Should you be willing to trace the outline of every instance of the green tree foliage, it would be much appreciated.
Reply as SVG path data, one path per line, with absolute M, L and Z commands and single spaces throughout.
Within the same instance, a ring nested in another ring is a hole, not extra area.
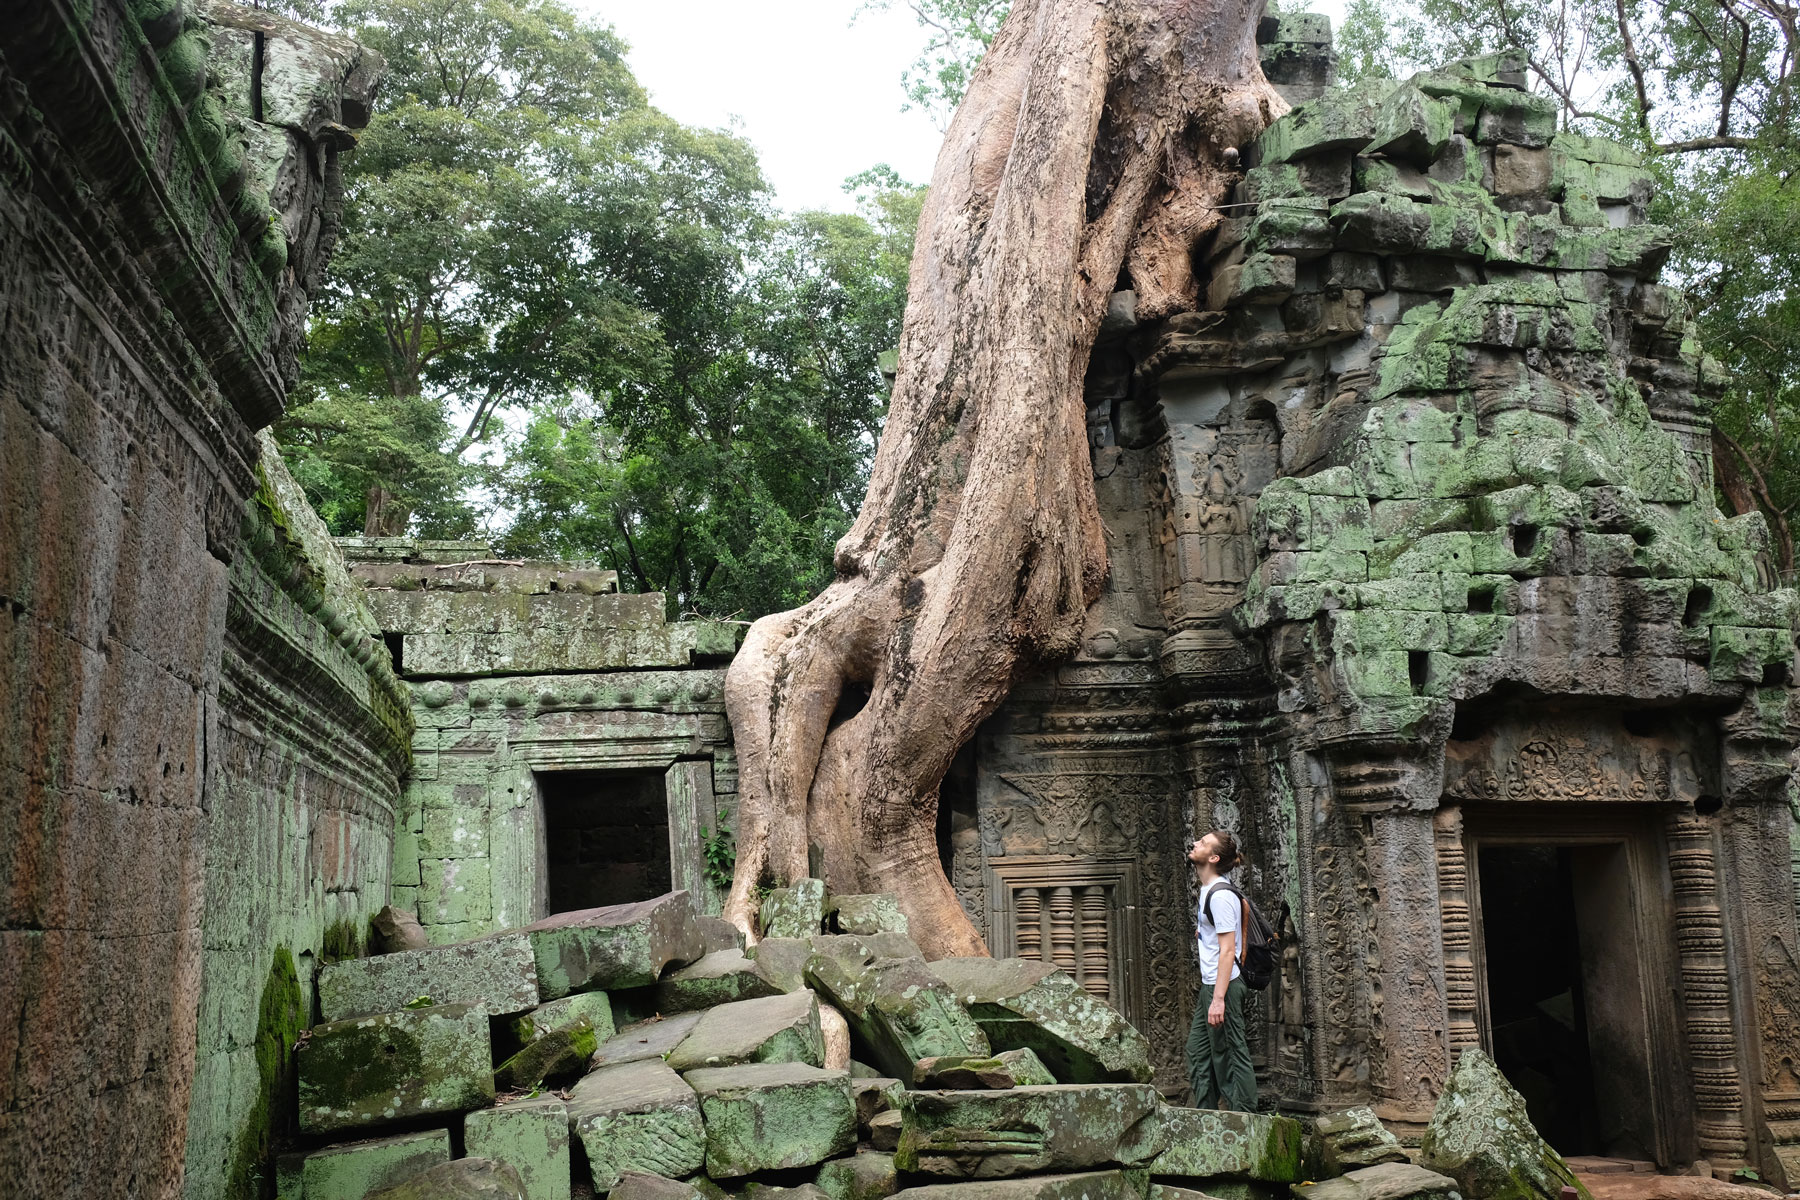
M 916 62 L 901 76 L 908 107 L 924 108 L 941 130 L 946 127 L 966 91 L 971 74 L 1010 10 L 1011 0 L 900 0 L 927 33 L 927 43 Z M 866 0 L 858 11 L 889 11 L 896 0 Z

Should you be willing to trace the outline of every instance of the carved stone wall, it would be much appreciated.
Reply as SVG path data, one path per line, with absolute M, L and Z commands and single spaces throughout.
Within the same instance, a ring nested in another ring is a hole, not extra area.
M 208 868 L 221 780 L 280 777 L 275 764 L 222 765 L 234 569 L 246 502 L 257 489 L 255 431 L 279 413 L 308 299 L 334 237 L 338 153 L 364 119 L 379 68 L 352 45 L 241 9 L 28 0 L 8 7 L 0 49 L 0 600 L 11 653 L 0 717 L 0 1176 L 18 1195 L 169 1196 L 180 1192 L 196 1052 L 223 1036 L 200 1020 Z M 299 108 L 260 104 L 259 88 L 285 77 Z

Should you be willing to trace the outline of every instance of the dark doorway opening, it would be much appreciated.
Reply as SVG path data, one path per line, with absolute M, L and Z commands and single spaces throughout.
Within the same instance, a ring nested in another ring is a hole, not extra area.
M 1548 1143 L 1565 1155 L 1595 1155 L 1655 1161 L 1655 1117 L 1647 1061 L 1650 1050 L 1628 849 L 1623 842 L 1553 843 L 1483 843 L 1478 850 L 1487 1029 L 1495 1062 L 1526 1101 L 1530 1117 Z
M 536 777 L 543 806 L 547 912 L 554 913 L 639 901 L 662 895 L 672 890 L 668 814 L 663 772 L 546 772 Z

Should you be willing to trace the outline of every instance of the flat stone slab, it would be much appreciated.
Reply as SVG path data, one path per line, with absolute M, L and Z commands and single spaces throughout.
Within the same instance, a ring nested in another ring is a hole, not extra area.
M 1028 1048 L 1064 1083 L 1147 1082 L 1152 1078 L 1148 1042 L 1117 1010 L 1084 990 L 1074 979 L 1051 965 L 1031 959 L 948 958 L 930 964 L 931 971 L 946 983 L 997 1050 Z
M 643 1021 L 626 1026 L 600 1045 L 591 1059 L 591 1067 L 596 1068 L 650 1059 L 661 1059 L 675 1049 L 696 1026 L 704 1014 L 694 1012 Z
M 1219 1177 L 1275 1183 L 1297 1183 L 1303 1179 L 1304 1128 L 1299 1121 L 1285 1117 L 1229 1111 L 1167 1106 L 1162 1111 L 1162 1122 L 1167 1135 L 1167 1148 L 1149 1164 L 1152 1177 L 1202 1178 Z
M 1021 1086 L 1045 1086 L 1058 1082 L 1031 1049 L 1016 1049 L 985 1057 L 944 1056 L 922 1059 L 915 1065 L 913 1080 L 915 1087 L 929 1089 L 1003 1089 Z
M 609 1192 L 624 1173 L 635 1172 L 679 1180 L 699 1170 L 704 1162 L 707 1142 L 698 1098 L 691 1086 L 658 1058 L 597 1069 L 577 1083 L 569 1095 L 568 1108 L 572 1132 L 583 1141 L 595 1191 Z
M 1382 1124 L 1370 1108 L 1361 1107 L 1321 1115 L 1314 1119 L 1313 1126 L 1324 1174 L 1340 1175 L 1349 1171 L 1388 1162 L 1410 1161 L 1397 1137 Z
M 448 1115 L 490 1105 L 494 1096 L 487 1012 L 479 1005 L 460 1004 L 435 1006 L 314 1026 L 296 1051 L 300 1129 L 306 1133 L 322 1133 L 380 1125 L 423 1116 Z
M 536 963 L 540 998 L 550 1001 L 580 991 L 621 989 L 655 984 L 668 963 L 690 963 L 702 957 L 702 936 L 695 923 L 691 896 L 685 891 L 676 891 L 649 901 L 557 914 L 516 931 L 529 936 Z
M 934 1184 L 905 1189 L 895 1194 L 897 1200 L 1138 1200 L 1140 1194 L 1123 1171 L 1107 1171 L 961 1183 Z
M 599 1041 L 604 1042 L 612 1038 L 616 1032 L 610 999 L 605 992 L 582 992 L 542 1004 L 511 1019 L 507 1024 L 509 1031 L 520 1046 L 528 1044 L 555 1030 L 584 1019 L 592 1026 Z
M 784 990 L 765 978 L 755 961 L 746 957 L 741 950 L 734 948 L 709 953 L 689 965 L 669 973 L 657 982 L 654 991 L 657 1011 L 672 1013 L 700 1010 L 735 1001 L 778 995 Z
M 780 938 L 766 938 L 744 951 L 757 965 L 759 975 L 778 990 L 785 992 L 796 991 L 806 987 L 805 976 L 806 966 L 814 951 L 810 939 Z
M 766 936 L 781 938 L 805 938 L 819 933 L 824 918 L 825 886 L 823 880 L 809 878 L 798 880 L 791 887 L 771 889 L 760 906 L 759 925 Z
M 845 934 L 909 933 L 908 921 L 900 908 L 898 897 L 890 892 L 833 896 L 832 901 L 837 929 Z
M 744 946 L 744 935 L 730 921 L 716 915 L 699 915 L 694 919 L 701 935 L 703 951 L 707 953 L 728 949 L 742 950 Z
M 598 1048 L 599 1040 L 593 1027 L 584 1017 L 560 1027 L 529 1043 L 494 1070 L 495 1089 L 500 1092 L 529 1090 L 551 1080 L 566 1079 L 586 1072 L 591 1058 Z
M 463 1127 L 466 1155 L 506 1163 L 518 1172 L 527 1200 L 569 1200 L 571 1193 L 571 1133 L 568 1109 L 564 1102 L 550 1095 L 511 1102 L 466 1114 Z
M 527 1200 L 521 1179 L 512 1166 L 489 1159 L 470 1157 L 452 1161 L 433 1168 L 404 1182 L 371 1194 L 366 1200 Z
M 1463 1200 L 1455 1180 L 1411 1163 L 1385 1163 L 1352 1171 L 1339 1178 L 1316 1183 L 1304 1183 L 1291 1188 L 1294 1200 Z
M 843 1014 L 856 1038 L 883 1072 L 898 1078 L 910 1078 L 918 1059 L 944 1055 L 987 1056 L 991 1051 L 986 1035 L 948 987 L 921 959 L 870 958 L 851 944 L 858 938 L 821 938 L 814 944 L 823 946 L 808 962 L 807 979 L 817 993 Z
M 609 1195 L 608 1200 L 708 1200 L 706 1194 L 690 1183 L 637 1172 L 627 1172 L 621 1176 L 619 1182 Z
M 895 1159 L 899 1170 L 955 1178 L 991 1179 L 1041 1172 L 1070 1171 L 1109 1165 L 1140 1167 L 1151 1162 L 1164 1147 L 1160 1094 L 1149 1084 L 1097 1084 L 1030 1087 L 988 1091 L 909 1091 L 900 1098 L 902 1128 Z
M 739 1177 L 757 1172 L 809 1166 L 852 1150 L 856 1142 L 856 1115 L 848 1074 L 795 1063 L 764 1063 L 689 1071 L 685 1078 L 699 1097 L 705 1120 L 706 1174 L 714 1180 Z
M 834 1159 L 822 1164 L 815 1182 L 830 1200 L 884 1200 L 900 1189 L 893 1154 L 874 1151 L 861 1151 L 848 1158 Z
M 514 932 L 471 941 L 332 963 L 321 969 L 318 986 L 320 1009 L 325 1022 L 398 1011 L 423 996 L 435 1004 L 479 1004 L 493 1016 L 530 1009 L 538 1003 L 538 974 L 530 939 Z
M 301 1169 L 303 1194 L 313 1200 L 361 1200 L 370 1193 L 403 1181 L 451 1159 L 451 1144 L 448 1130 L 441 1129 L 330 1146 L 306 1154 Z
M 748 1063 L 789 1062 L 824 1067 L 824 1045 L 819 1007 L 813 992 L 804 991 L 724 1004 L 705 1012 L 692 1030 L 666 1059 L 671 1069 L 682 1072 L 704 1067 L 722 1067 Z

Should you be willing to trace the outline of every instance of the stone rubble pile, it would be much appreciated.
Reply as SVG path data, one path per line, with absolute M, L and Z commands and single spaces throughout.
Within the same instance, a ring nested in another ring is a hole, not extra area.
M 573 912 L 465 943 L 334 963 L 319 978 L 322 1018 L 297 1049 L 300 1127 L 312 1140 L 349 1139 L 281 1159 L 278 1191 L 283 1200 L 554 1199 L 609 1194 L 617 1200 L 1193 1200 L 1280 1200 L 1289 1193 L 1317 1200 L 1489 1200 L 1488 1183 L 1504 1179 L 1504 1200 L 1551 1200 L 1568 1172 L 1523 1120 L 1523 1108 L 1488 1060 L 1465 1055 L 1427 1140 L 1428 1161 L 1446 1174 L 1415 1166 L 1367 1109 L 1327 1116 L 1309 1130 L 1294 1118 L 1170 1107 L 1152 1084 L 1147 1041 L 1115 1011 L 1049 964 L 1026 960 L 922 959 L 891 896 L 829 897 L 816 879 L 770 894 L 761 924 L 774 935 L 747 949 L 725 921 L 698 915 L 682 890 L 644 903 Z M 1501 1121 L 1504 1145 L 1481 1134 Z

